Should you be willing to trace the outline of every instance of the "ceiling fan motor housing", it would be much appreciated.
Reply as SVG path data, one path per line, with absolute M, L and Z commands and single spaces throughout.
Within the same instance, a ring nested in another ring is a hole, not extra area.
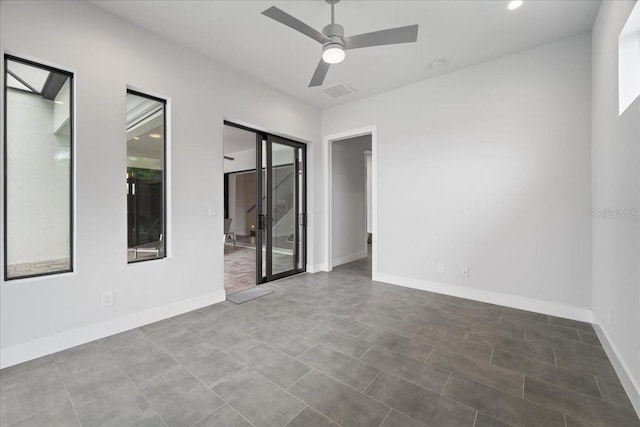
M 342 26 L 334 23 L 335 24 L 330 24 L 324 27 L 323 34 L 327 36 L 331 40 L 323 44 L 323 51 L 327 49 L 332 48 L 338 47 L 344 49 L 345 46 L 343 38 L 344 36 L 344 30 Z

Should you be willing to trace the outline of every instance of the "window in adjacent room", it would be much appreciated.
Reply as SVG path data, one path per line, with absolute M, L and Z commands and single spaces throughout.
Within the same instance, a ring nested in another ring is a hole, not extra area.
M 15 57 L 5 55 L 4 117 L 5 123 L 4 146 L 4 279 L 8 280 L 70 272 L 73 268 L 73 74 L 65 71 Z
M 166 229 L 166 100 L 129 90 L 127 96 L 127 221 L 128 263 L 164 258 L 167 238 Z
M 636 3 L 619 36 L 618 43 L 618 55 L 619 107 L 619 115 L 622 115 L 627 108 L 640 96 L 640 3 Z

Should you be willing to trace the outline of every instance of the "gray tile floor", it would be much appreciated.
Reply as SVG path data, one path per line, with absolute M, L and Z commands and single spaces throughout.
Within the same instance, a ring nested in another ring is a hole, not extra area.
M 625 427 L 640 426 L 639 421 L 590 325 L 528 312 L 374 282 L 366 278 L 371 265 L 366 260 L 343 266 L 328 274 L 302 275 L 266 285 L 276 292 L 241 305 L 224 302 L 45 357 L 0 371 L 0 425 L 5 426 L 307 426 L 464 426 Z

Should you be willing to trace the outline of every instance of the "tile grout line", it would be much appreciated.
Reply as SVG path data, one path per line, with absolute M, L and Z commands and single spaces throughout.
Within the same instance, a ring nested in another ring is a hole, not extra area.
M 594 374 L 593 377 L 597 386 L 599 392 L 602 400 L 604 401 L 604 395 L 601 388 L 598 380 L 596 376 Z
M 588 398 L 594 399 L 598 399 L 597 397 L 580 392 L 566 388 L 567 387 L 560 386 L 541 379 L 536 378 L 536 380 L 559 388 L 570 392 L 582 395 Z M 523 400 L 541 406 L 545 408 L 559 413 L 564 413 L 560 410 L 552 407 L 542 403 L 529 399 L 525 397 Z M 624 407 L 614 403 L 608 401 L 604 401 L 604 403 L 609 405 L 615 407 L 614 409 L 624 409 L 636 412 L 633 408 Z M 574 417 L 577 418 L 582 419 L 584 418 Z
M 489 365 L 493 364 L 492 363 L 492 358 L 494 354 L 495 350 L 495 347 L 492 347 L 492 351 L 490 356 Z
M 60 370 L 56 360 L 52 353 L 51 355 L 53 361 L 60 378 L 65 390 L 65 392 L 68 398 L 77 420 L 80 425 L 82 426 L 82 422 L 81 422 L 76 409 L 73 401 L 69 393 L 66 382 L 62 373 Z
M 297 413 L 290 419 L 283 424 L 283 427 L 285 427 L 298 416 L 308 407 L 305 402 L 305 406 Z
M 472 426 L 473 427 L 475 427 L 478 417 L 479 412 L 477 409 L 476 412 Z
M 321 344 L 314 342 L 314 345 L 309 348 L 293 358 L 293 359 L 298 361 L 301 363 L 303 363 L 299 358 L 320 345 L 322 345 Z M 290 357 L 292 357 L 291 355 Z
M 362 391 L 363 394 L 383 373 L 383 370 L 380 370 L 380 371 L 373 379 Z
M 228 402 L 221 396 L 213 390 L 209 389 L 213 393 L 218 397 L 227 405 L 231 408 L 246 421 L 252 426 L 255 427 L 255 425 L 250 421 L 236 408 Z M 223 407 L 219 407 L 221 408 L 218 408 L 214 411 L 204 417 L 203 419 L 209 416 L 218 410 Z
M 287 388 L 283 390 L 289 393 L 289 391 L 287 391 L 296 385 L 305 378 L 316 370 L 315 368 L 311 367 L 311 370 L 304 375 L 298 380 Z M 280 388 L 282 388 L 281 386 Z M 275 386 L 275 383 L 274 384 Z
M 337 382 L 361 395 L 374 401 L 386 407 L 390 408 L 392 407 L 382 402 L 377 399 L 358 390 L 352 386 L 330 375 L 318 370 L 314 368 L 313 370 L 317 371 L 317 372 L 330 378 Z M 426 389 L 423 386 L 422 388 L 429 391 L 431 390 Z M 381 374 L 386 371 L 381 370 Z M 321 411 L 317 411 L 321 413 Z
M 423 328 L 421 325 L 411 337 L 408 338 L 413 339 L 414 339 L 415 336 L 418 335 L 418 334 Z
M 434 352 L 436 348 L 435 346 L 432 346 L 432 348 L 425 359 L 423 363 L 426 364 L 431 356 Z
M 393 409 L 391 407 L 379 425 L 379 427 L 381 427 L 389 416 Z
M 374 344 L 369 348 L 358 358 L 356 359 L 361 361 L 361 359 L 373 349 L 376 345 L 377 344 Z
M 104 350 L 114 359 L 124 375 L 125 375 L 133 386 L 140 394 L 140 395 L 145 401 L 150 408 L 154 410 L 164 424 L 168 427 L 168 423 L 164 419 L 160 413 L 156 409 L 156 408 L 151 405 L 144 394 L 131 378 L 127 372 L 121 367 L 119 362 L 113 355 L 104 345 L 103 340 L 97 340 Z M 171 357 L 168 353 L 164 352 L 170 357 Z M 138 327 L 134 329 L 139 329 Z M 143 334 L 145 333 L 141 331 Z M 118 390 L 118 389 L 113 392 Z
M 563 412 L 564 426 L 564 427 L 568 427 L 567 422 L 566 414 L 564 413 Z
M 289 393 L 287 388 L 286 392 L 299 401 L 305 405 L 305 407 L 309 407 L 311 408 L 326 418 L 340 426 L 343 424 L 339 423 L 328 416 L 318 409 L 313 406 L 308 404 L 295 396 L 293 394 Z M 307 376 L 316 370 L 315 368 L 311 368 L 313 369 L 308 373 L 303 376 L 299 381 L 289 387 L 289 389 L 291 388 Z M 327 374 L 325 374 L 319 371 L 317 371 L 325 375 Z M 327 375 L 328 376 L 333 379 L 334 378 Z M 291 422 L 291 420 L 287 422 Z
M 452 376 L 453 372 L 451 371 L 450 371 L 446 381 L 445 382 L 442 388 L 440 393 L 438 394 L 441 396 L 443 396 L 443 394 Z

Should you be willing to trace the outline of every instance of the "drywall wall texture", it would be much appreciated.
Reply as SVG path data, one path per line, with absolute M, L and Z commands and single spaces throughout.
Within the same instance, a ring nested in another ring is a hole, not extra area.
M 636 1 L 604 1 L 601 6 L 592 31 L 592 178 L 594 218 L 592 222 L 593 234 L 593 311 L 601 326 L 635 384 L 636 408 L 640 411 L 640 220 L 633 212 L 640 213 L 640 98 L 636 100 L 622 115 L 618 116 L 618 36 Z
M 590 134 L 590 35 L 584 34 L 498 59 L 322 112 L 322 133 L 327 135 L 373 125 L 378 125 L 377 182 L 379 278 L 434 290 L 434 284 L 452 285 L 458 294 L 513 305 L 514 297 L 520 306 L 587 319 L 591 305 Z M 399 233 L 398 209 L 402 211 L 402 224 L 413 226 Z M 445 273 L 437 273 L 438 262 L 445 263 Z M 469 278 L 462 275 L 463 267 L 469 267 Z M 532 299 L 541 303 L 527 306 Z
M 331 203 L 332 215 L 331 221 L 332 227 L 332 267 L 366 256 L 366 181 L 365 150 L 371 150 L 371 135 L 332 142 L 332 199 Z
M 320 135 L 320 112 L 177 45 L 144 32 L 86 2 L 0 2 L 2 51 L 41 60 L 73 70 L 76 78 L 76 221 L 77 243 L 76 270 L 74 274 L 24 282 L 3 283 L 1 287 L 0 334 L 3 366 L 15 362 L 18 358 L 44 353 L 122 328 L 223 299 L 223 246 L 212 243 L 221 240 L 223 227 L 223 118 L 239 121 L 313 143 Z M 128 85 L 143 92 L 169 98 L 170 132 L 168 231 L 167 241 L 170 259 L 128 265 L 126 251 L 126 196 L 124 190 L 126 163 L 126 90 Z M 100 307 L 103 291 L 114 291 L 115 305 L 105 308 Z M 309 216 L 311 230 L 314 218 Z

